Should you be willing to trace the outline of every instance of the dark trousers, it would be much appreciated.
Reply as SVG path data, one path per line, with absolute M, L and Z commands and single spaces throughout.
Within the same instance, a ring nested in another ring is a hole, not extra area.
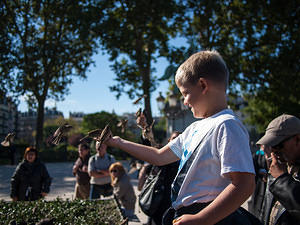
M 217 223 L 215 224 L 218 225 L 262 225 L 260 221 L 253 215 L 246 210 L 241 207 L 228 216 Z M 177 210 L 172 209 L 174 208 L 169 208 L 165 213 L 163 217 L 162 225 L 172 225 L 172 221 L 176 218 L 177 218 L 185 214 L 195 214 L 199 212 L 203 209 L 208 205 L 210 204 L 210 202 L 208 203 L 195 203 L 191 205 L 186 207 L 182 207 Z
M 96 184 L 91 184 L 90 193 L 90 199 L 96 199 L 100 198 L 101 194 L 102 195 L 105 197 L 109 196 L 113 194 L 113 189 L 111 185 L 111 184 L 98 185 Z

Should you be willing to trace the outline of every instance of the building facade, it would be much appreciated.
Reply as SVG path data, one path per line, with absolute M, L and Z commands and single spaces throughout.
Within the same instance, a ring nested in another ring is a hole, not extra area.
M 19 115 L 19 126 L 18 139 L 20 139 L 30 144 L 34 144 L 35 142 L 35 136 L 37 121 L 37 112 L 32 110 L 28 110 L 27 112 L 20 112 Z M 63 113 L 57 110 L 56 107 L 50 108 L 46 107 L 44 113 L 44 121 L 48 120 L 49 119 L 55 119 L 59 117 L 63 117 Z
M 18 116 L 17 105 L 10 98 L 4 97 L 6 98 L 0 99 L 0 137 L 2 141 L 6 136 L 8 133 L 13 132 L 17 134 L 18 132 Z

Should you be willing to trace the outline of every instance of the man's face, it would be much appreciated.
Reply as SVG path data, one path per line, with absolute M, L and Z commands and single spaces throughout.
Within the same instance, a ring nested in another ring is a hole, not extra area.
M 79 145 L 78 148 L 78 152 L 80 157 L 83 158 L 87 156 L 89 151 L 89 150 L 84 147 L 85 146 Z
M 106 153 L 107 145 L 103 143 L 100 145 L 100 144 L 97 140 L 96 144 L 96 148 L 97 154 L 101 157 L 103 157 Z
M 279 160 L 284 161 L 291 163 L 295 162 L 296 160 L 300 159 L 300 153 L 299 144 L 297 139 L 297 135 L 295 135 L 284 140 L 280 143 L 277 145 L 272 147 L 272 150 L 279 159 Z

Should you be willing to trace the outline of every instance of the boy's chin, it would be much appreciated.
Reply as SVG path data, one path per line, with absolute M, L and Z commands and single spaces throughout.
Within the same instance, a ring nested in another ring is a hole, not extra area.
M 193 117 L 196 118 L 201 118 L 201 116 L 199 112 L 196 112 L 192 107 L 191 109 L 192 114 L 193 112 Z

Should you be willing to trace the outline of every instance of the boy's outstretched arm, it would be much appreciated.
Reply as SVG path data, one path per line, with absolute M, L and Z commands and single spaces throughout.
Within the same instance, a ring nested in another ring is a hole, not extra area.
M 195 225 L 199 224 L 204 225 L 211 225 L 216 223 L 229 215 L 242 205 L 248 198 L 253 192 L 255 188 L 255 175 L 250 173 L 236 172 L 232 172 L 227 174 L 232 181 L 218 196 L 214 201 L 201 211 L 194 215 L 183 215 L 177 219 L 174 225 Z
M 114 136 L 106 141 L 106 145 L 113 147 L 118 148 L 141 160 L 149 162 L 151 164 L 159 166 L 171 163 L 176 161 L 180 159 L 172 152 L 172 151 L 167 145 L 160 149 L 140 144 L 125 140 L 117 136 Z

